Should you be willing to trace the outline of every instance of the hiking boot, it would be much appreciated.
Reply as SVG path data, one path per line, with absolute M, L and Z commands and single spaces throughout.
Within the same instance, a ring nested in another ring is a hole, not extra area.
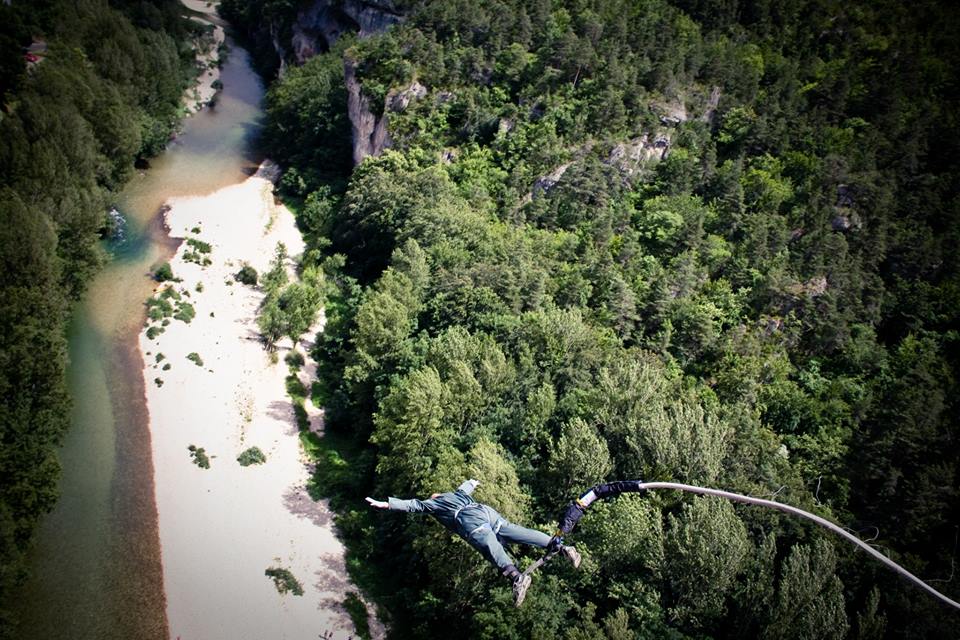
M 524 600 L 528 589 L 532 581 L 532 577 L 528 575 L 521 575 L 513 581 L 513 587 L 512 585 L 515 606 L 520 607 Z
M 561 553 L 570 561 L 575 569 L 579 567 L 582 560 L 581 556 L 577 550 L 572 546 L 563 546 L 561 549 Z

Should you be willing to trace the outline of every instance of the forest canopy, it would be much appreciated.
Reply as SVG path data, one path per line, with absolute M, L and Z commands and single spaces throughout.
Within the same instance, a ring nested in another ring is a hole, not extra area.
M 299 202 L 299 222 L 339 285 L 315 354 L 321 370 L 315 396 L 325 403 L 329 438 L 349 464 L 318 471 L 317 486 L 332 497 L 351 550 L 353 576 L 374 593 L 398 636 L 541 637 L 951 637 L 958 618 L 820 532 L 773 514 L 709 499 L 666 494 L 622 498 L 589 512 L 574 540 L 585 557 L 580 573 L 554 566 L 539 574 L 522 610 L 510 609 L 508 589 L 466 545 L 454 544 L 440 528 L 414 519 L 372 518 L 359 500 L 364 495 L 428 496 L 473 475 L 483 482 L 477 494 L 512 518 L 550 531 L 561 508 L 583 488 L 605 478 L 689 481 L 782 500 L 847 524 L 956 599 L 960 592 L 951 579 L 960 511 L 957 403 L 960 209 L 958 194 L 958 11 L 945 3 L 652 0 L 412 1 L 392 5 L 405 15 L 401 24 L 361 39 L 346 35 L 298 68 L 289 67 L 268 92 L 267 109 L 287 198 Z M 387 118 L 392 148 L 349 169 L 345 120 L 344 62 L 353 66 L 373 116 Z M 290 33 L 302 3 L 224 1 L 223 12 L 252 36 Z
M 951 637 L 958 619 L 911 588 L 822 534 L 777 515 L 707 499 L 665 494 L 622 498 L 588 513 L 574 540 L 586 559 L 580 573 L 559 566 L 540 573 L 522 610 L 510 609 L 508 590 L 471 550 L 422 520 L 370 517 L 358 499 L 366 494 L 423 495 L 450 489 L 468 475 L 483 481 L 478 495 L 510 517 L 549 531 L 562 506 L 586 486 L 610 477 L 683 481 L 772 496 L 850 526 L 956 599 L 952 575 L 960 510 L 957 409 L 960 207 L 958 196 L 958 12 L 943 3 L 620 1 L 436 1 L 398 2 L 404 21 L 385 32 L 358 39 L 349 36 L 274 82 L 267 98 L 268 126 L 283 137 L 271 151 L 287 165 L 283 186 L 339 288 L 315 354 L 329 428 L 350 471 L 318 471 L 317 481 L 339 509 L 338 523 L 350 542 L 354 577 L 373 590 L 399 637 L 459 633 L 474 637 Z M 351 62 L 374 115 L 388 118 L 392 148 L 336 175 L 348 161 L 344 60 Z M 253 35 L 263 23 L 289 34 L 298 4 L 226 1 L 223 11 Z
M 186 40 L 190 27 L 173 0 L 126 2 L 44 0 L 0 3 L 0 287 L 0 604 L 0 637 L 6 637 L 13 627 L 4 608 L 13 587 L 24 578 L 22 561 L 40 516 L 51 509 L 58 494 L 59 464 L 55 453 L 69 422 L 69 401 L 65 387 L 66 325 L 71 307 L 103 260 L 100 237 L 107 224 L 109 198 L 131 176 L 135 159 L 156 154 L 165 146 L 180 116 L 180 99 L 191 73 L 193 54 Z M 32 44 L 39 54 L 26 54 Z

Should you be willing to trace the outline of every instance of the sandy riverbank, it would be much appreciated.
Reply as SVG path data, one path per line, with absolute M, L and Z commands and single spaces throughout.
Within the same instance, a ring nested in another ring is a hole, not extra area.
M 172 237 L 195 238 L 211 245 L 210 264 L 204 267 L 184 258 L 194 248 L 183 242 L 171 263 L 174 275 L 183 280 L 173 285 L 197 312 L 191 321 L 172 320 L 161 334 L 149 339 L 145 330 L 140 334 L 152 444 L 163 573 L 171 638 L 184 640 L 230 638 L 348 638 L 355 629 L 340 604 L 351 588 L 345 572 L 343 547 L 334 535 L 330 512 L 323 502 L 314 503 L 304 490 L 310 472 L 302 454 L 292 410 L 285 388 L 287 341 L 280 345 L 278 364 L 273 364 L 258 338 L 255 316 L 262 297 L 260 290 L 234 282 L 233 276 L 245 261 L 262 273 L 267 271 L 278 241 L 295 257 L 304 246 L 289 211 L 274 204 L 271 182 L 258 175 L 203 197 L 172 199 L 166 219 Z M 305 595 L 281 594 L 264 572 L 270 567 L 287 568 L 302 584 Z M 265 464 L 241 468 L 236 458 L 244 449 L 257 446 L 268 456 Z M 208 470 L 194 464 L 188 446 L 203 447 L 211 462 Z M 202 367 L 186 357 L 193 352 L 201 358 Z
M 209 25 L 213 27 L 211 34 L 195 41 L 196 57 L 195 63 L 198 69 L 198 75 L 194 85 L 183 96 L 182 101 L 186 109 L 190 112 L 199 111 L 209 104 L 219 90 L 215 86 L 220 79 L 220 60 L 221 46 L 225 41 L 225 32 L 223 27 L 215 23 L 216 17 L 217 3 L 205 2 L 198 0 L 181 0 L 182 4 L 193 11 L 208 15 L 210 19 L 192 15 L 191 19 L 204 25 Z

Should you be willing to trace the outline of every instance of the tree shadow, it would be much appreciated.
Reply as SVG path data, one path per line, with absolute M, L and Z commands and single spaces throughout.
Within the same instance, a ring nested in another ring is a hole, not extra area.
M 331 526 L 334 513 L 329 509 L 328 500 L 314 501 L 309 495 L 305 486 L 294 485 L 288 488 L 283 497 L 284 504 L 288 511 L 297 517 L 309 520 L 313 525 L 326 528 Z
M 299 435 L 299 431 L 292 403 L 288 400 L 275 400 L 270 402 L 267 408 L 267 416 L 275 420 L 282 422 L 285 426 L 284 435 L 291 436 Z

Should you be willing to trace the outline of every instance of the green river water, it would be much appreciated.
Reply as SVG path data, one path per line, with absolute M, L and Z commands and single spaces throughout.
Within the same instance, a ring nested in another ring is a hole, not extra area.
M 144 320 L 144 302 L 152 294 L 151 268 L 171 256 L 177 245 L 165 235 L 160 208 L 170 197 L 205 194 L 241 181 L 254 172 L 260 160 L 252 150 L 258 129 L 263 88 L 244 51 L 233 44 L 222 72 L 223 89 L 214 110 L 206 110 L 185 120 L 181 134 L 147 171 L 133 178 L 118 199 L 117 208 L 123 217 L 120 236 L 106 247 L 113 258 L 91 285 L 82 303 L 77 307 L 69 330 L 69 387 L 73 398 L 72 425 L 60 454 L 63 470 L 60 501 L 42 524 L 30 563 L 31 576 L 15 604 L 21 623 L 17 636 L 26 639 L 113 639 L 166 638 L 167 632 L 149 437 L 142 373 L 143 362 L 136 341 Z

